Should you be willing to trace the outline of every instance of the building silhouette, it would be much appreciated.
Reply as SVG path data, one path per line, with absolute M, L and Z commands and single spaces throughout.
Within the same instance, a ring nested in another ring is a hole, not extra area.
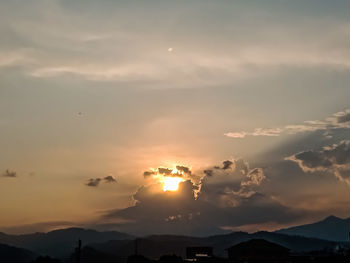
M 213 256 L 213 248 L 211 247 L 187 247 L 186 250 L 186 260 L 189 261 L 201 261 L 201 262 L 205 261 L 209 261 Z

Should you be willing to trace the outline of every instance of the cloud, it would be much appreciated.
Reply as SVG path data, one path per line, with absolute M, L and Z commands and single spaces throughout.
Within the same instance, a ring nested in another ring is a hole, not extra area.
M 263 169 L 259 168 L 255 168 L 249 172 L 244 180 L 242 180 L 241 185 L 244 186 L 250 186 L 254 185 L 259 186 L 266 178 L 266 176 L 264 174 Z
M 238 205 L 242 200 L 242 198 L 246 198 L 255 194 L 256 192 L 256 188 L 267 178 L 264 174 L 263 169 L 259 168 L 250 169 L 249 164 L 242 159 L 239 159 L 231 161 L 224 161 L 224 166 L 220 169 L 210 169 L 210 176 L 203 177 L 202 181 L 201 190 L 198 195 L 203 199 L 221 206 L 226 206 L 233 207 Z M 208 174 L 207 169 L 202 172 L 206 175 Z
M 230 132 L 223 134 L 228 137 L 235 138 L 245 138 L 246 136 L 247 134 L 248 136 L 247 132 Z
M 104 176 L 103 180 L 108 183 L 112 183 L 117 181 L 116 180 L 114 176 L 110 175 L 105 177 Z
M 173 169 L 160 167 L 158 169 L 158 173 L 162 174 L 169 175 L 172 173 Z
M 40 232 L 48 232 L 57 229 L 80 226 L 82 224 L 73 223 L 75 222 L 65 221 L 51 221 L 47 222 L 42 222 L 30 224 L 18 225 L 14 226 L 0 227 L 0 231 L 9 234 L 15 234 L 19 235 L 26 234 L 30 234 Z
M 283 130 L 280 128 L 271 128 L 267 129 L 261 128 L 257 128 L 252 132 L 244 132 L 246 131 L 239 132 L 229 132 L 224 134 L 225 136 L 233 138 L 244 138 L 247 136 L 279 136 Z
M 203 172 L 205 175 L 211 177 L 209 176 L 213 176 L 213 170 L 209 169 L 205 170 L 203 170 Z
M 15 171 L 11 171 L 7 169 L 3 174 L 3 177 L 8 177 L 13 178 L 17 177 L 17 173 Z
M 235 15 L 235 23 L 228 23 L 227 18 L 217 19 L 215 25 L 204 18 L 212 13 L 212 8 L 204 8 L 200 15 L 191 3 L 187 8 L 191 14 L 175 25 L 166 23 L 167 8 L 156 14 L 149 9 L 142 12 L 137 7 L 127 4 L 126 8 L 142 20 L 144 24 L 136 26 L 132 19 L 121 14 L 116 4 L 108 5 L 110 10 L 103 10 L 106 5 L 97 6 L 98 11 L 86 7 L 89 16 L 82 15 L 63 3 L 54 2 L 56 4 L 45 4 L 44 8 L 35 4 L 30 5 L 24 4 L 23 11 L 18 10 L 17 4 L 7 3 L 1 4 L 1 10 L 16 10 L 12 16 L 2 15 L 2 34 L 6 40 L 2 45 L 11 50 L 19 46 L 33 51 L 33 62 L 26 62 L 25 73 L 36 78 L 62 77 L 71 76 L 91 80 L 104 81 L 145 82 L 158 82 L 159 86 L 171 83 L 175 86 L 197 86 L 225 84 L 231 83 L 237 79 L 257 75 L 259 71 L 277 70 L 284 67 L 305 68 L 326 67 L 350 69 L 350 59 L 347 50 L 347 23 L 335 19 L 325 27 L 322 23 L 314 23 L 318 19 L 312 16 L 309 20 L 301 19 L 303 25 L 296 28 L 294 16 L 293 23 L 280 24 L 262 19 L 258 29 L 241 16 L 241 9 L 227 5 L 215 6 L 219 10 L 228 10 Z M 182 36 L 177 40 L 175 56 L 171 56 L 163 50 L 174 51 L 173 47 L 165 46 L 146 33 L 152 27 L 153 19 L 166 22 L 153 30 L 153 34 L 171 37 L 170 25 Z M 199 20 L 212 34 L 196 30 L 196 38 L 201 43 L 200 47 L 193 39 L 193 29 L 198 27 Z M 241 6 L 257 14 L 257 20 L 265 17 L 266 10 L 257 9 L 253 6 Z M 23 64 L 20 58 L 4 58 L 3 64 Z M 119 14 L 107 21 L 100 15 L 111 10 Z M 176 5 L 172 9 L 175 15 L 183 13 L 181 5 Z M 318 34 L 320 25 L 329 34 Z M 255 32 L 256 34 L 242 34 L 242 26 L 245 32 Z M 36 28 L 36 31 L 29 34 L 31 28 Z M 276 13 L 278 18 L 281 10 L 278 8 Z M 113 25 L 120 24 L 117 30 Z M 330 45 L 333 52 L 329 52 Z M 289 32 L 288 37 L 284 32 Z M 209 37 L 214 34 L 215 38 Z M 300 35 L 303 40 L 301 44 Z
M 337 116 L 337 122 L 340 123 L 345 123 L 350 122 L 350 110 L 348 110 L 344 112 L 343 111 L 341 115 Z
M 248 136 L 279 136 L 283 133 L 288 134 L 295 134 L 305 132 L 311 132 L 321 130 L 326 130 L 325 136 L 331 138 L 330 131 L 343 128 L 350 129 L 350 109 L 346 109 L 346 110 L 338 112 L 330 116 L 323 120 L 318 120 L 304 121 L 304 124 L 287 125 L 281 128 L 257 128 L 252 132 L 243 131 L 239 132 L 230 132 L 223 134 L 226 136 L 232 138 L 244 138 Z
M 196 175 L 192 173 L 191 168 L 186 166 L 180 165 L 176 165 L 174 168 L 164 167 L 153 168 L 149 170 L 144 172 L 143 175 L 146 178 L 153 178 L 151 177 L 157 178 L 170 176 L 177 177 L 181 177 L 186 179 L 190 179 L 195 181 L 199 181 Z
M 102 182 L 109 183 L 114 183 L 116 182 L 116 178 L 114 176 L 110 175 L 107 176 L 102 178 L 93 178 L 89 179 L 87 183 L 86 184 L 86 185 L 91 187 L 95 187 L 100 186 L 98 185 Z
M 155 171 L 145 171 L 143 174 L 145 178 L 148 177 L 152 176 L 153 175 L 157 174 L 157 172 Z
M 91 178 L 91 180 L 90 178 L 86 184 L 88 186 L 93 187 L 97 187 L 101 181 L 103 179 L 99 178 Z
M 231 168 L 231 167 L 233 163 L 232 161 L 227 160 L 223 162 L 223 168 L 221 168 L 225 170 L 230 168 Z
M 181 172 L 181 171 L 185 173 L 186 174 L 187 174 L 191 175 L 191 171 L 189 167 L 177 165 L 176 168 L 177 170 Z
M 115 221 L 124 223 L 118 223 L 118 229 L 138 234 L 163 233 L 205 235 L 224 232 L 224 227 L 232 227 L 265 222 L 288 222 L 302 216 L 302 214 L 283 205 L 273 197 L 258 191 L 259 187 L 266 179 L 262 168 L 250 169 L 248 163 L 241 159 L 223 162 L 225 166 L 203 170 L 199 187 L 189 179 L 179 184 L 178 192 L 163 191 L 161 183 L 157 182 L 140 187 L 134 195 L 135 205 L 127 208 L 107 211 L 100 220 L 111 222 Z
M 303 151 L 288 157 L 285 159 L 298 163 L 299 167 L 305 172 L 330 172 L 340 180 L 345 182 L 350 185 L 350 140 L 344 140 L 337 144 L 325 147 L 318 151 L 313 150 Z

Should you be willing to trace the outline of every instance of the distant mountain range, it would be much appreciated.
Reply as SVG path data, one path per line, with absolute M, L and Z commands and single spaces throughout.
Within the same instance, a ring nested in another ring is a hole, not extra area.
M 350 247 L 350 242 L 345 242 L 348 238 L 348 232 L 350 228 L 350 219 L 343 219 L 331 216 L 321 221 L 311 224 L 294 227 L 286 229 L 282 229 L 275 232 L 267 232 L 263 231 L 250 234 L 243 232 L 234 232 L 229 234 L 204 237 L 176 236 L 172 235 L 156 235 L 139 238 L 123 233 L 115 231 L 104 232 L 100 232 L 93 230 L 78 228 L 72 228 L 57 230 L 46 233 L 38 233 L 22 235 L 11 235 L 0 233 L 0 260 L 13 255 L 14 258 L 19 258 L 19 261 L 10 261 L 24 263 L 28 262 L 21 260 L 27 258 L 31 260 L 38 255 L 47 255 L 58 258 L 67 259 L 73 253 L 79 239 L 83 241 L 83 256 L 89 258 L 90 262 L 94 258 L 104 258 L 108 262 L 126 262 L 127 257 L 135 253 L 135 249 L 137 248 L 138 253 L 150 258 L 158 258 L 163 255 L 170 254 L 174 254 L 185 257 L 186 246 L 209 246 L 213 247 L 215 255 L 225 257 L 227 248 L 236 244 L 252 239 L 264 239 L 288 248 L 292 251 L 297 252 L 320 250 L 327 248 L 332 249 L 340 244 L 346 247 Z
M 110 240 L 133 239 L 134 237 L 130 235 L 116 231 L 100 232 L 93 230 L 78 228 L 69 228 L 67 229 L 56 230 L 46 233 L 39 233 L 20 235 L 9 235 L 0 232 L 0 243 L 27 249 L 41 255 L 47 255 L 61 258 L 72 253 L 77 245 L 78 240 L 81 239 L 84 245 L 94 242 L 105 242 Z
M 226 257 L 226 249 L 235 244 L 252 239 L 264 239 L 279 244 L 297 252 L 305 251 L 318 250 L 326 248 L 334 248 L 337 244 L 336 242 L 312 238 L 267 232 L 259 232 L 251 234 L 243 232 L 234 232 L 229 234 L 206 237 L 197 237 L 166 235 L 157 235 L 140 238 L 136 238 L 127 234 L 116 232 L 99 232 L 94 230 L 90 230 L 75 228 L 70 228 L 44 233 L 38 233 L 26 235 L 12 235 L 0 234 L 0 243 L 4 243 L 33 251 L 32 255 L 50 255 L 48 256 L 64 259 L 68 259 L 73 252 L 77 244 L 78 238 L 82 240 L 84 246 L 83 251 L 83 256 L 89 258 L 90 262 L 92 257 L 107 259 L 112 262 L 126 262 L 127 257 L 135 253 L 136 245 L 138 253 L 150 258 L 154 259 L 167 254 L 174 254 L 185 257 L 186 246 L 209 246 L 213 247 L 215 255 L 219 256 Z M 0 259 L 3 257 L 0 251 Z
M 350 223 L 350 218 L 346 219 L 342 219 L 335 216 L 329 216 L 323 220 L 315 223 L 297 226 L 276 231 L 276 233 L 280 233 L 284 234 L 301 236 L 318 238 L 323 239 L 335 241 L 349 241 Z

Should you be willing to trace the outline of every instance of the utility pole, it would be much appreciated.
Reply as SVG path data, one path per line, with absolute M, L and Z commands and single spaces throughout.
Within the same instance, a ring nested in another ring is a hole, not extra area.
M 80 263 L 81 255 L 81 249 L 82 243 L 80 239 L 78 241 L 78 247 L 74 250 L 76 250 L 75 253 L 76 251 L 75 255 L 76 253 L 76 263 Z
M 135 242 L 135 255 L 138 255 L 138 240 L 136 237 Z

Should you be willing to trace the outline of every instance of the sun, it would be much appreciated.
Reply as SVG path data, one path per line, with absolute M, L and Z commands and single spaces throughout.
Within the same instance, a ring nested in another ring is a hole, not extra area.
M 162 185 L 163 183 L 163 191 L 177 191 L 179 187 L 179 183 L 184 181 L 184 179 L 179 177 L 164 177 L 163 180 Z

